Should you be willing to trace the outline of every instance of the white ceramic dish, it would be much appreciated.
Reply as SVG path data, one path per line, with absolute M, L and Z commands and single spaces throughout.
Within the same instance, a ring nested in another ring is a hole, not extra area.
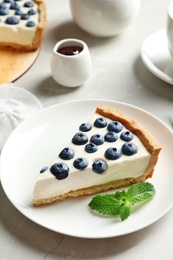
M 141 49 L 141 57 L 144 63 L 149 70 L 156 76 L 166 82 L 173 85 L 173 59 L 172 59 L 168 49 L 166 32 L 166 28 L 150 35 L 144 42 Z
M 168 48 L 170 53 L 173 59 L 173 1 L 170 1 L 169 5 L 168 3 L 167 16 L 167 24 L 166 28 L 167 40 Z
M 109 37 L 114 36 L 122 32 L 133 22 L 137 15 L 141 4 L 141 0 L 120 0 L 122 1 L 116 0 L 70 0 L 70 8 L 72 16 L 75 22 L 80 28 L 89 33 L 96 36 L 103 37 Z
M 33 114 L 42 108 L 42 106 L 40 102 L 37 98 L 36 96 L 35 96 L 31 93 L 23 88 L 19 88 L 19 87 L 12 83 L 8 83 L 6 84 L 1 84 L 0 87 L 0 99 L 14 99 L 20 101 L 20 102 L 25 104 L 28 108 L 26 114 L 27 112 L 27 116 L 29 116 Z
M 173 205 L 172 195 L 173 193 L 173 176 L 172 172 L 173 164 L 171 155 L 172 153 L 173 133 L 167 126 L 158 119 L 150 114 L 136 107 L 126 104 L 117 102 L 102 100 L 83 100 L 63 103 L 46 108 L 21 124 L 12 134 L 7 141 L 2 152 L 1 161 L 1 181 L 5 192 L 11 202 L 23 215 L 42 226 L 54 231 L 72 236 L 86 238 L 101 238 L 114 237 L 130 233 L 142 229 L 156 221 L 171 209 Z M 80 123 L 89 119 L 95 110 L 96 106 L 101 103 L 120 110 L 126 113 L 139 121 L 153 133 L 163 147 L 155 172 L 154 177 L 150 180 L 154 185 L 156 189 L 156 194 L 155 198 L 141 207 L 136 211 L 126 220 L 122 222 L 117 218 L 108 218 L 95 215 L 90 212 L 87 206 L 91 199 L 91 196 L 69 200 L 43 207 L 33 208 L 32 204 L 33 192 L 36 177 L 40 169 L 57 155 L 57 148 L 63 147 L 68 143 L 71 138 L 72 134 L 76 132 Z
M 40 110 L 42 106 L 40 102 L 33 94 L 26 90 L 21 88 L 17 87 L 11 83 L 7 83 L 9 84 L 1 84 L 0 87 L 0 153 L 1 151 L 3 146 L 8 137 L 17 125 L 19 125 L 21 122 Z

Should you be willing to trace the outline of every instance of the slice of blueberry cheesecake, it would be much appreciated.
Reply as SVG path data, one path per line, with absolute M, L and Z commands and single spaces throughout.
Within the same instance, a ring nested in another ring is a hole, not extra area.
M 38 206 L 69 198 L 94 194 L 144 181 L 148 178 L 151 178 L 161 150 L 161 147 L 152 135 L 139 123 L 119 111 L 104 105 L 99 105 L 89 122 L 81 124 L 67 146 L 62 149 L 55 160 L 48 166 L 43 167 L 38 175 L 34 191 L 33 205 Z
M 19 50 L 28 51 L 33 51 L 39 48 L 42 41 L 44 35 L 44 31 L 46 24 L 46 6 L 44 0 L 0 0 L 0 47 L 7 48 L 11 48 Z

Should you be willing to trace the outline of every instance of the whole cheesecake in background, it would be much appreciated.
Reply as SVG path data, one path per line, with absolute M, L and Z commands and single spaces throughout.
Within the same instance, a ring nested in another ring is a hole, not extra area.
M 12 48 L 17 50 L 28 51 L 33 51 L 38 49 L 43 39 L 45 26 L 46 26 L 46 6 L 44 0 L 2 0 L 0 2 L 0 48 Z
M 113 189 L 131 185 L 135 183 L 142 182 L 152 177 L 161 149 L 161 147 L 154 137 L 138 122 L 117 110 L 103 105 L 99 105 L 89 122 L 80 124 L 78 131 L 73 135 L 71 140 L 67 141 L 67 146 L 62 149 L 58 154 L 57 158 L 47 167 L 43 167 L 37 177 L 34 192 L 33 205 L 36 206 L 47 204 L 65 199 L 94 194 Z

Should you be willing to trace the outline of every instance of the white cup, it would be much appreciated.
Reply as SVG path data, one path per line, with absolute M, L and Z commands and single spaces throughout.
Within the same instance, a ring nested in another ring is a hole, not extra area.
M 91 72 L 91 66 L 92 68 L 90 55 L 88 47 L 83 41 L 76 39 L 65 39 L 56 43 L 55 47 L 54 45 L 51 61 L 51 69 L 52 75 L 55 81 L 59 84 L 66 87 L 76 87 L 81 85 L 88 79 Z M 72 55 L 67 55 L 69 52 L 69 50 Z M 63 52 L 62 48 L 65 48 Z M 69 49 L 70 46 L 70 51 Z
M 135 18 L 140 8 L 141 0 L 70 0 L 70 7 L 73 19 L 78 26 L 85 31 L 93 35 L 103 37 L 110 37 L 120 33 L 126 28 L 130 25 Z
M 168 6 L 167 15 L 167 28 L 166 26 L 167 38 L 168 48 L 170 53 L 173 59 L 173 1 L 171 1 Z

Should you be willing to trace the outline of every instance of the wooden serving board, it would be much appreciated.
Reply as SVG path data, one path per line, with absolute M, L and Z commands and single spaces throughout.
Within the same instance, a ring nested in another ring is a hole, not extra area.
M 23 52 L 19 51 L 11 50 L 0 49 L 0 84 L 9 83 L 14 81 L 26 72 L 32 65 L 38 56 L 39 50 L 32 52 Z

